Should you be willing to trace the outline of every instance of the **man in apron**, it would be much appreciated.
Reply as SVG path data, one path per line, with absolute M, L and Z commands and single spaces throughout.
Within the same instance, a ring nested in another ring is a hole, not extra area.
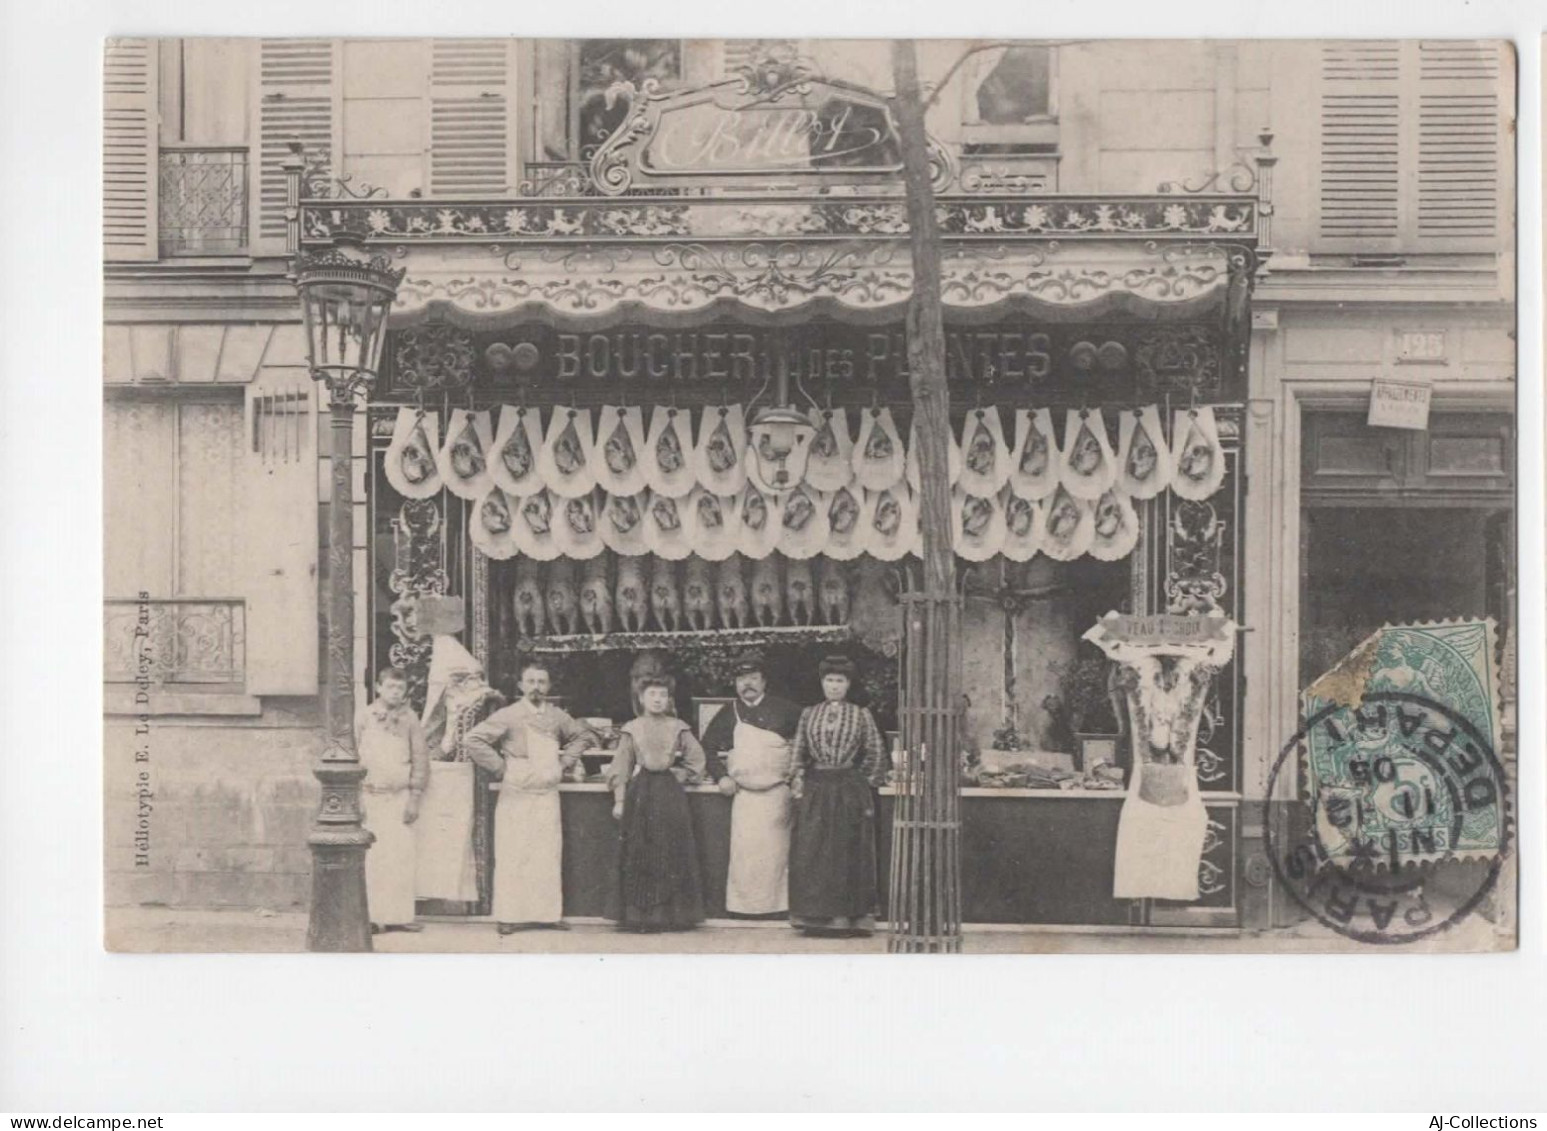
M 740 656 L 734 668 L 737 701 L 719 712 L 707 727 L 702 740 L 710 773 L 725 794 L 733 796 L 726 910 L 735 915 L 774 915 L 788 913 L 788 863 L 793 807 L 789 784 L 794 773 L 792 744 L 800 718 L 800 707 L 787 700 L 767 694 L 763 662 L 754 652 Z
M 582 752 L 600 745 L 596 733 L 547 700 L 550 684 L 549 673 L 540 663 L 530 662 L 521 670 L 521 700 L 495 713 L 464 736 L 464 748 L 475 763 L 501 778 L 494 825 L 495 856 L 492 909 L 501 935 L 532 928 L 568 929 L 562 921 L 562 835 L 558 787 L 565 768 L 574 765 Z

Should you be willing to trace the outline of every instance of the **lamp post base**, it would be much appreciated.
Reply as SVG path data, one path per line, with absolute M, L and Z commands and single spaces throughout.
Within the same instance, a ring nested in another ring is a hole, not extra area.
M 365 880 L 365 854 L 374 836 L 364 829 L 320 831 L 307 838 L 312 854 L 313 876 L 306 949 L 321 952 L 370 952 L 372 948 Z

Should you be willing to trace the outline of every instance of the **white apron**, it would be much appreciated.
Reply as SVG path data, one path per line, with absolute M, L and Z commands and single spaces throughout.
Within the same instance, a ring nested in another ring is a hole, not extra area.
M 414 827 L 417 831 L 417 874 L 416 893 L 419 898 L 470 901 L 478 899 L 472 837 L 475 794 L 474 765 L 470 762 L 432 762 L 419 818 Z
M 1199 899 L 1199 865 L 1207 830 L 1207 814 L 1196 785 L 1196 769 L 1190 761 L 1175 767 L 1184 784 L 1185 796 L 1178 805 L 1162 805 L 1143 798 L 1145 765 L 1136 759 L 1130 790 L 1120 813 L 1116 844 L 1113 898 L 1155 898 L 1190 901 Z
M 788 911 L 788 866 L 793 804 L 787 778 L 792 754 L 790 742 L 777 733 L 739 721 L 739 713 L 727 762 L 728 773 L 738 786 L 732 805 L 726 910 L 740 914 L 767 914 Z
M 526 726 L 523 733 L 526 758 L 508 757 L 495 816 L 495 856 L 492 906 L 493 918 L 502 923 L 553 923 L 562 919 L 562 844 L 559 785 L 562 774 L 559 743 L 551 736 Z
M 403 816 L 408 797 L 410 772 L 408 736 L 394 735 L 373 727 L 366 727 L 360 737 L 358 755 L 366 773 L 361 794 L 363 825 L 376 837 L 366 853 L 365 868 L 369 922 L 382 925 L 411 924 L 415 916 L 416 836 L 414 826 L 404 824 Z

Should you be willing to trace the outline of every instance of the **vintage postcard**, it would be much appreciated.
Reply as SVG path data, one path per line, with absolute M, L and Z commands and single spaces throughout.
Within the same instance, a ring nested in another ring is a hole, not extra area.
M 114 38 L 104 45 L 105 941 L 109 950 L 889 953 L 1513 950 L 1517 939 L 1515 57 L 1508 42 L 1455 40 L 974 41 Z

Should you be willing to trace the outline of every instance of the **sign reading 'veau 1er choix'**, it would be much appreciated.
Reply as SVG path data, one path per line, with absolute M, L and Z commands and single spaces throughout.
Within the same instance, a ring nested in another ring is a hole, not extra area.
M 1432 387 L 1422 382 L 1399 381 L 1378 378 L 1373 381 L 1367 425 L 1372 426 L 1416 430 L 1427 430 Z

